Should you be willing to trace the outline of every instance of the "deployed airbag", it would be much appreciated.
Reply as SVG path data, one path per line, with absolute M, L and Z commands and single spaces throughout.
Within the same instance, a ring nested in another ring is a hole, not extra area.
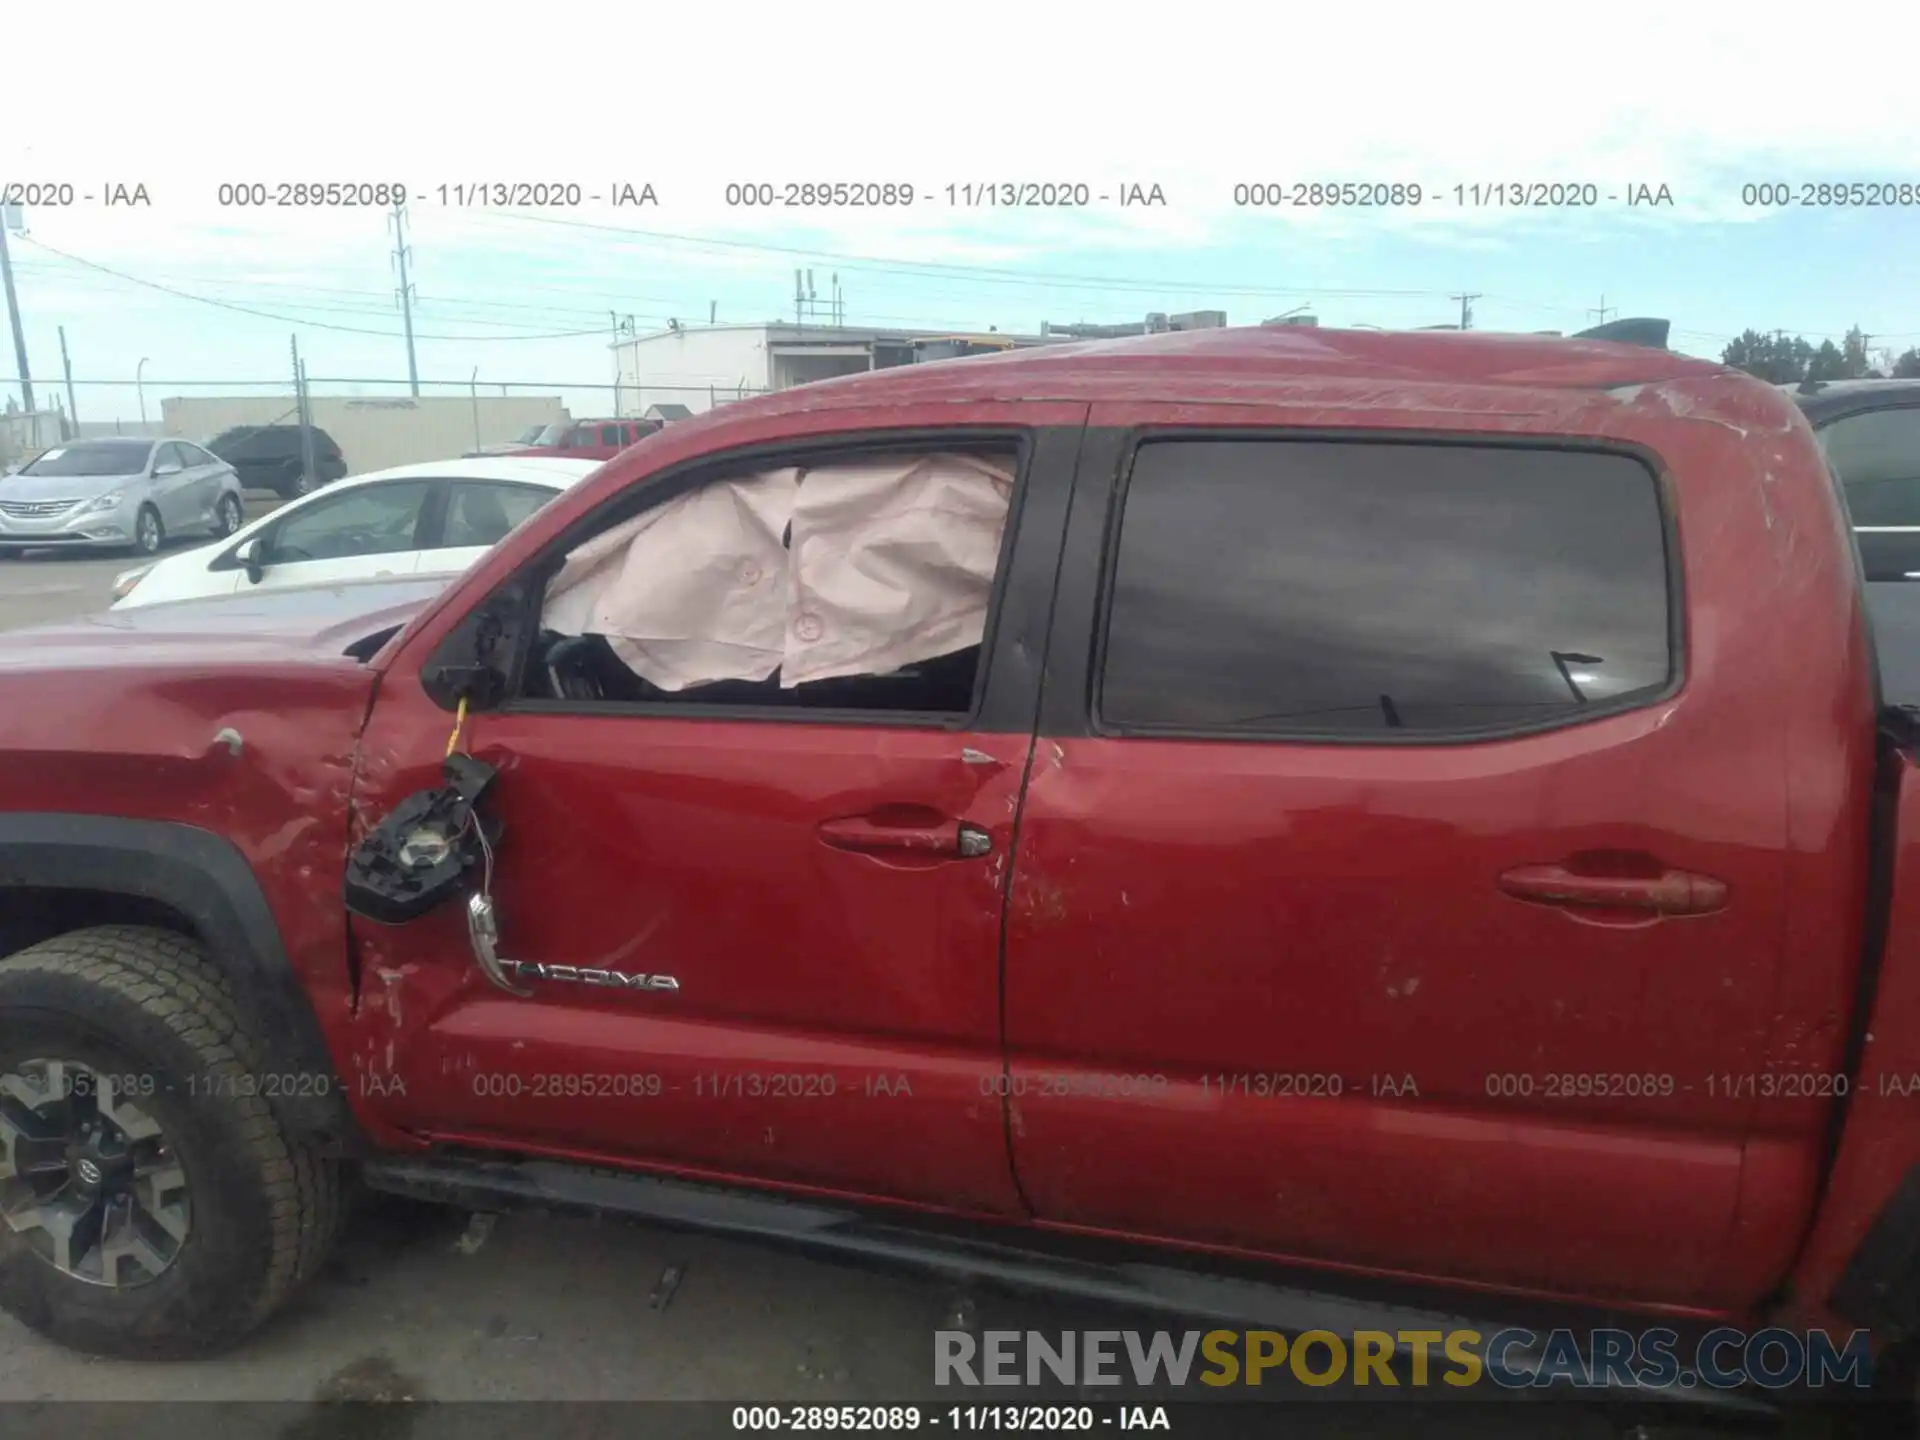
M 542 625 L 560 634 L 602 634 L 622 661 L 651 684 L 670 692 L 720 680 L 764 680 L 778 670 L 783 688 L 835 677 L 884 673 L 980 644 L 1014 480 L 1011 466 L 971 455 L 944 453 L 845 461 L 812 469 L 785 469 L 707 485 L 616 526 L 576 550 L 549 586 Z

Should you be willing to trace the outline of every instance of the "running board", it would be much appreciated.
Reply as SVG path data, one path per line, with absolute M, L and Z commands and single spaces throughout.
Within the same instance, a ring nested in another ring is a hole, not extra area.
M 1400 1332 L 1474 1330 L 1485 1336 L 1506 1327 L 1484 1319 L 1143 1262 L 1094 1263 L 1000 1242 L 885 1223 L 860 1210 L 718 1186 L 542 1160 L 518 1162 L 447 1157 L 419 1159 L 381 1157 L 363 1165 L 365 1184 L 378 1191 L 486 1212 L 518 1208 L 545 1208 L 611 1215 L 870 1261 L 961 1282 L 980 1283 L 1237 1326 L 1294 1334 L 1317 1329 L 1348 1335 L 1359 1329 Z M 1749 1395 L 1699 1386 L 1637 1387 L 1615 1384 L 1578 1392 L 1578 1398 L 1673 1402 L 1766 1418 L 1778 1409 Z M 1513 1346 L 1499 1372 L 1522 1381 L 1536 1374 L 1542 1357 Z

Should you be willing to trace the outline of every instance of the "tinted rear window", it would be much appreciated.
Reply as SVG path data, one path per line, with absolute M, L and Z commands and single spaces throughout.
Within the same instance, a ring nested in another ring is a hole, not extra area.
M 1098 710 L 1107 726 L 1250 734 L 1393 738 L 1398 732 L 1465 733 L 1550 724 L 1647 699 L 1665 689 L 1673 672 L 1665 533 L 1656 478 L 1639 462 L 1620 455 L 1507 447 L 1244 440 L 1168 440 L 1142 446 L 1125 490 Z

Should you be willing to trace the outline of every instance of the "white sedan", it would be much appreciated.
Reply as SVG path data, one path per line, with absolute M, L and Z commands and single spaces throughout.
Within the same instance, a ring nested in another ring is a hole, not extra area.
M 398 575 L 458 575 L 530 515 L 605 462 L 589 459 L 499 457 L 468 458 L 410 465 L 344 479 L 280 507 L 215 544 L 197 548 L 121 574 L 113 584 L 113 609 L 270 588 L 317 585 Z

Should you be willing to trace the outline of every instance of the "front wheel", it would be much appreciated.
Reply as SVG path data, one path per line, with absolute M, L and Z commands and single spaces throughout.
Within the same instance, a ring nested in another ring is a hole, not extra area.
M 217 1353 L 247 1336 L 317 1271 L 337 1228 L 340 1200 L 338 1165 L 286 1133 L 265 1095 L 272 1057 L 246 1028 L 230 983 L 193 940 L 166 930 L 110 925 L 57 936 L 0 961 L 0 1309 L 46 1337 L 86 1353 L 123 1358 L 179 1358 Z
M 217 502 L 215 515 L 216 535 L 220 538 L 231 536 L 240 528 L 244 520 L 244 511 L 240 497 L 230 492 L 222 494 Z
M 150 506 L 143 506 L 137 515 L 135 529 L 135 547 L 140 554 L 150 556 L 158 554 L 164 545 L 165 533 L 158 513 Z

